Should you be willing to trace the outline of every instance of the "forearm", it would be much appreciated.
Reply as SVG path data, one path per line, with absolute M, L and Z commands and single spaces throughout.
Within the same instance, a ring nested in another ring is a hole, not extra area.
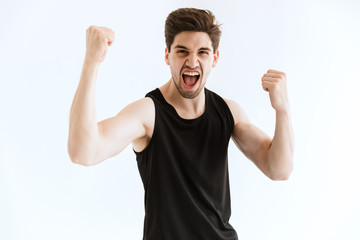
M 288 178 L 292 170 L 293 163 L 294 141 L 294 137 L 292 128 L 291 123 L 290 111 L 276 111 L 276 120 L 275 133 L 271 144 L 269 149 L 268 156 L 268 161 L 271 175 L 272 179 L 283 180 Z
M 99 62 L 91 61 L 85 57 L 78 88 L 74 97 L 70 112 L 69 126 L 68 149 L 69 154 L 72 161 L 76 162 L 82 159 L 89 159 L 94 148 L 94 139 L 97 139 L 98 135 L 98 129 L 96 117 L 95 100 L 95 95 L 96 79 L 99 66 Z

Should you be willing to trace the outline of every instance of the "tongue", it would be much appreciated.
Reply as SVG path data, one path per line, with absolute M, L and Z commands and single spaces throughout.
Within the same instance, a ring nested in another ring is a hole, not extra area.
M 186 85 L 191 86 L 195 85 L 196 81 L 197 81 L 197 77 L 196 76 L 192 76 L 184 75 L 184 76 L 183 78 Z

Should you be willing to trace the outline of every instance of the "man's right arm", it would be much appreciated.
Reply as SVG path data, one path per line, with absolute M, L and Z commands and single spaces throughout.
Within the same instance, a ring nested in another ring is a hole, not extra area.
M 70 113 L 68 144 L 68 152 L 72 162 L 87 166 L 95 165 L 102 161 L 119 153 L 130 143 L 135 140 L 145 138 L 149 133 L 151 129 L 145 126 L 151 126 L 151 117 L 154 113 L 154 107 L 151 99 L 145 98 L 139 100 L 127 106 L 115 116 L 97 123 L 96 119 L 95 102 L 95 89 L 97 73 L 100 63 L 104 60 L 108 45 L 111 45 L 114 40 L 113 32 L 107 28 L 93 27 L 87 28 L 87 49 L 78 88 L 75 94 L 71 108 Z

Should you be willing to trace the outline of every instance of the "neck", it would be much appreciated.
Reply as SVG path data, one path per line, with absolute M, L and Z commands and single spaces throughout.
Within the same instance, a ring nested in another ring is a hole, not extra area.
M 185 98 L 179 93 L 171 78 L 168 82 L 159 88 L 166 101 L 174 107 L 177 112 L 182 118 L 189 119 L 193 119 L 198 117 L 204 113 L 205 109 L 205 92 L 204 87 L 201 91 L 197 97 L 191 99 Z

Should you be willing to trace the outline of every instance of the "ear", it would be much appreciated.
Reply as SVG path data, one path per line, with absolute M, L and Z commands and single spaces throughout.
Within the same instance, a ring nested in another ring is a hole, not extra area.
M 214 59 L 212 65 L 212 67 L 215 67 L 218 61 L 219 57 L 219 51 L 218 49 L 214 55 Z
M 165 49 L 165 61 L 167 65 L 170 65 L 169 58 L 169 53 L 167 47 Z

